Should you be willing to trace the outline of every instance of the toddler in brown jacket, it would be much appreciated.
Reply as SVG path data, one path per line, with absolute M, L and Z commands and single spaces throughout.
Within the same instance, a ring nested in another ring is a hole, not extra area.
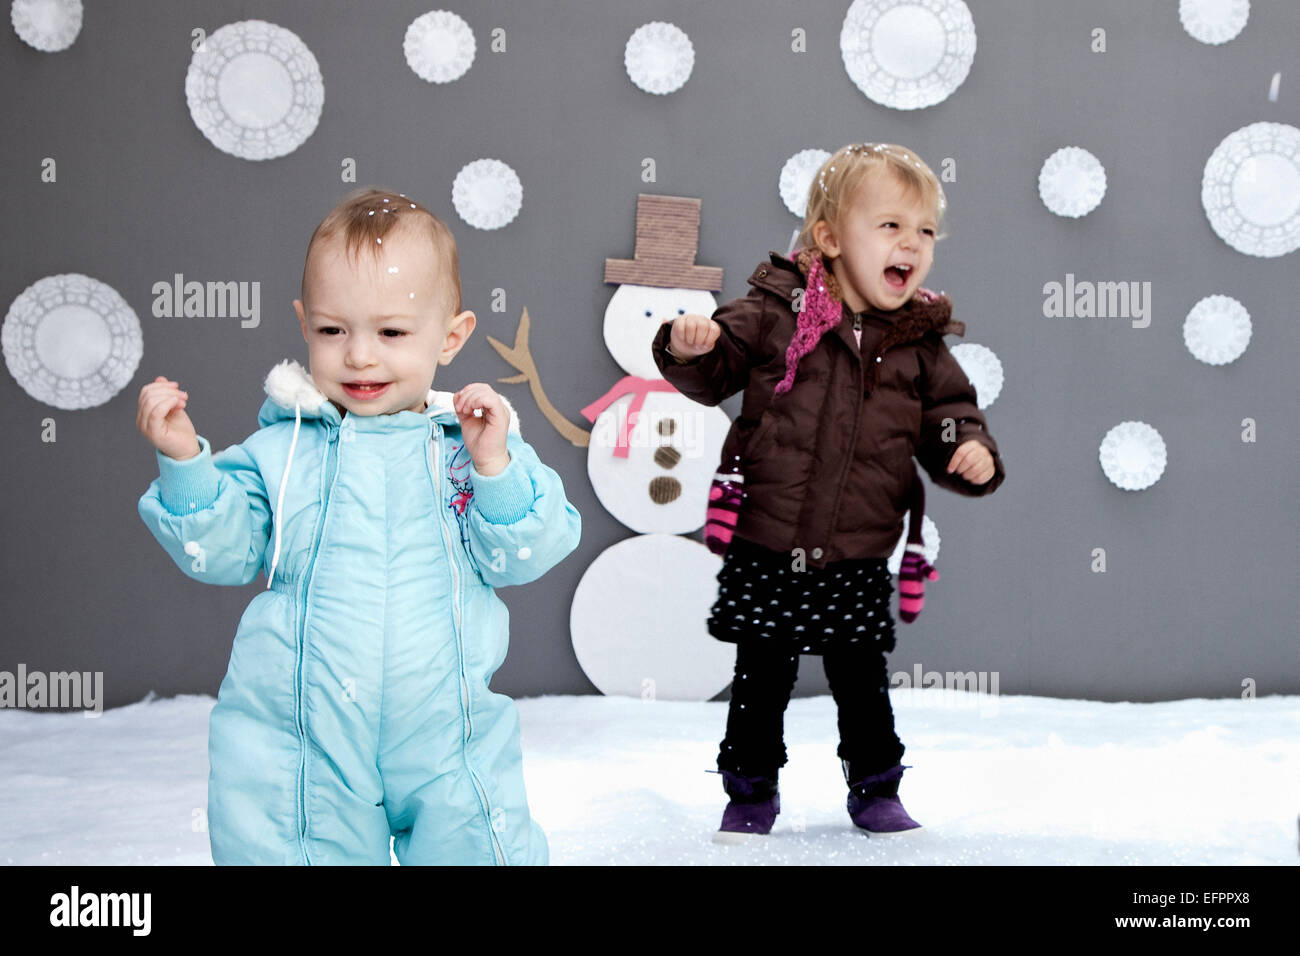
M 888 561 L 903 531 L 903 514 L 912 512 L 900 576 L 900 616 L 911 621 L 920 610 L 925 580 L 938 578 L 923 556 L 920 537 L 923 488 L 913 455 L 938 486 L 972 497 L 992 493 L 1006 474 L 972 386 L 941 337 L 965 332 L 951 317 L 951 301 L 923 288 L 941 232 L 945 198 L 934 172 L 911 151 L 893 144 L 853 144 L 837 151 L 814 177 L 796 254 L 773 254 L 750 275 L 751 293 L 720 307 L 713 316 L 683 315 L 661 327 L 654 343 L 655 361 L 670 384 L 694 400 L 711 406 L 744 389 L 743 407 L 725 442 L 710 512 L 709 544 L 726 552 L 708 628 L 715 638 L 737 643 L 735 680 L 718 766 L 730 799 L 716 841 L 727 842 L 769 832 L 780 808 L 776 776 L 786 761 L 782 724 L 802 653 L 821 655 L 838 711 L 839 754 L 849 788 L 848 809 L 855 825 L 871 833 L 897 833 L 919 828 L 898 800 L 904 748 L 894 731 L 885 660 L 895 643 Z

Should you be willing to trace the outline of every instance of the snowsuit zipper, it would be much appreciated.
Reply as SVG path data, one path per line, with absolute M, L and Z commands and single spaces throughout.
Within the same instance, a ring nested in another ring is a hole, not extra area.
M 426 461 L 431 465 L 439 525 L 452 581 L 453 609 L 453 621 L 456 641 L 461 697 L 461 707 L 464 730 L 462 737 L 462 758 L 476 791 L 483 811 L 497 864 L 504 865 L 505 861 L 503 852 L 499 844 L 485 792 L 468 759 L 468 743 L 472 734 L 472 728 L 467 681 L 465 677 L 461 619 L 462 614 L 459 569 L 444 513 L 441 460 L 441 427 L 433 422 L 434 430 L 430 443 L 433 447 L 433 461 L 426 454 Z
M 335 441 L 336 430 L 331 423 L 326 423 L 326 461 L 322 476 L 323 497 L 310 551 L 311 558 L 304 574 L 299 603 L 302 613 L 296 644 L 295 707 L 295 724 L 299 736 L 300 754 L 296 792 L 300 851 L 305 862 L 311 865 L 306 843 L 307 821 L 306 794 L 307 746 L 303 713 L 303 702 L 305 691 L 303 672 L 306 636 L 309 624 L 310 605 L 309 601 L 316 560 L 328 515 L 329 505 L 341 463 L 341 444 Z

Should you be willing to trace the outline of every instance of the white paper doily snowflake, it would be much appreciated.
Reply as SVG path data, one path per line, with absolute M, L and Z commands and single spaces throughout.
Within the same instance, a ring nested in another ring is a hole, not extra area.
M 936 525 L 928 515 L 922 515 L 923 554 L 930 565 L 937 565 L 941 541 Z M 888 571 L 893 575 L 899 575 L 901 562 L 905 552 L 910 526 L 910 512 L 904 512 L 904 528 L 893 552 L 887 562 Z
M 1127 490 L 1142 490 L 1154 484 L 1164 472 L 1167 463 L 1166 446 L 1158 431 L 1148 424 L 1138 421 L 1124 421 L 1109 430 L 1099 446 L 1099 458 L 1101 466 L 1108 479 L 1118 487 Z
M 822 165 L 830 158 L 831 154 L 823 149 L 805 149 L 791 156 L 782 167 L 779 180 L 779 190 L 783 203 L 789 211 L 800 218 L 804 216 L 813 178 Z
M 467 224 L 483 230 L 497 229 L 506 225 L 518 215 L 522 201 L 522 185 L 517 175 L 511 167 L 497 159 L 479 159 L 463 167 L 456 176 L 453 185 L 453 203 L 457 212 Z
M 1284 255 L 1300 247 L 1300 129 L 1286 124 L 1259 122 L 1239 129 L 1228 135 L 1213 152 L 1205 166 L 1202 183 L 1202 202 L 1213 230 L 1232 247 L 1246 254 L 1264 257 Z
M 1038 185 L 1041 199 L 1046 207 L 1057 215 L 1077 218 L 1090 212 L 1099 204 L 1106 191 L 1107 182 L 1104 167 L 1094 155 L 1080 147 L 1065 147 L 1054 152 L 1041 167 Z
M 1239 300 L 1223 295 L 1214 295 L 1202 299 L 1190 310 L 1184 322 L 1183 333 L 1185 345 L 1194 357 L 1207 364 L 1222 365 L 1234 361 L 1244 353 L 1252 334 L 1252 323 L 1248 312 Z
M 1180 0 L 1179 15 L 1185 31 L 1200 42 L 1208 44 L 1221 44 L 1235 38 L 1246 25 L 1250 10 L 1249 0 Z
M 999 395 L 1004 383 L 1004 373 L 1002 364 L 996 354 L 990 349 L 982 345 L 971 343 L 960 343 L 949 350 L 977 391 L 977 408 L 985 409 L 992 405 Z
M 845 16 L 840 37 L 841 54 L 848 75 L 869 100 L 897 109 L 921 109 L 943 101 L 966 80 L 976 51 L 976 35 L 970 11 L 962 0 L 854 0 Z
M 87 276 L 75 273 L 46 276 L 27 288 L 10 305 L 1 334 L 6 365 L 17 382 L 34 399 L 54 407 L 71 410 L 89 408 L 107 402 L 133 378 L 142 354 L 142 331 L 135 312 L 111 286 Z
M 676 91 L 688 80 L 694 66 L 694 50 L 688 35 L 672 23 L 655 21 L 643 25 L 631 35 L 625 47 L 625 66 L 628 76 L 636 86 L 649 93 L 662 95 Z
M 291 153 L 310 137 L 318 123 L 324 99 L 323 80 L 315 57 L 295 33 L 259 19 L 230 23 L 213 32 L 193 55 L 186 78 L 186 97 L 193 120 L 207 139 L 221 151 L 249 160 L 266 160 Z
M 429 82 L 446 83 L 458 79 L 470 69 L 476 54 L 476 43 L 472 30 L 464 19 L 451 11 L 436 10 L 421 15 L 410 23 L 404 37 L 403 50 L 408 65 L 419 76 Z
M 57 52 L 70 47 L 75 41 L 82 27 L 83 7 L 81 0 L 13 0 L 11 8 L 11 21 L 17 36 L 30 46 L 45 52 Z

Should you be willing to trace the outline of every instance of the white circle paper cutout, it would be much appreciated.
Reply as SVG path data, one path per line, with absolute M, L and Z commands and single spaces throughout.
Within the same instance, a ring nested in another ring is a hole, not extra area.
M 1189 312 L 1184 322 L 1183 333 L 1185 345 L 1195 358 L 1210 365 L 1222 365 L 1234 361 L 1243 354 L 1251 338 L 1252 326 L 1249 314 L 1242 303 L 1228 296 L 1214 295 L 1202 299 Z
M 315 57 L 296 33 L 259 19 L 226 24 L 208 36 L 191 60 L 184 85 L 192 119 L 206 138 L 218 149 L 246 160 L 266 160 L 291 153 L 311 136 L 318 124 L 324 97 L 323 80 Z
M 819 149 L 805 149 L 790 157 L 783 166 L 779 181 L 779 190 L 783 203 L 789 211 L 798 217 L 803 218 L 805 214 L 813 179 L 820 168 L 832 156 L 829 152 Z
M 694 61 L 694 50 L 688 35 L 672 23 L 655 21 L 643 25 L 631 35 L 625 47 L 625 68 L 629 77 L 636 86 L 649 93 L 662 95 L 676 91 L 687 81 L 693 69 Z
M 83 7 L 81 0 L 13 0 L 11 7 L 11 22 L 18 37 L 30 46 L 44 52 L 57 52 L 70 47 L 75 41 L 82 27 Z
M 923 553 L 928 563 L 936 566 L 939 553 L 941 541 L 936 525 L 928 515 L 922 515 L 922 523 Z M 905 512 L 903 530 L 893 552 L 886 563 L 890 574 L 897 576 L 900 572 L 901 564 L 905 552 L 910 526 L 910 512 Z
M 1124 421 L 1109 430 L 1100 444 L 1099 453 L 1100 464 L 1108 479 L 1122 490 L 1142 490 L 1154 484 L 1164 472 L 1167 460 L 1165 443 L 1157 430 L 1148 424 L 1138 421 Z
M 950 351 L 976 390 L 978 408 L 985 409 L 992 405 L 1000 393 L 1004 382 L 1003 366 L 995 353 L 987 347 L 972 343 L 962 343 L 951 347 Z
M 36 400 L 58 408 L 73 410 L 103 405 L 133 378 L 142 354 L 142 336 L 138 318 L 127 302 L 111 286 L 82 274 L 62 274 L 42 278 L 22 292 L 9 307 L 1 335 L 7 368 L 24 390 Z
M 444 10 L 435 10 L 421 15 L 411 22 L 404 36 L 403 49 L 407 63 L 416 74 L 427 81 L 435 83 L 446 83 L 458 79 L 468 71 L 475 57 L 476 45 L 473 33 L 467 22 L 455 13 Z
M 633 399 L 631 395 L 622 396 L 603 410 L 594 420 L 588 447 L 588 474 L 598 499 L 610 514 L 629 528 L 640 533 L 687 534 L 704 526 L 709 491 L 731 423 L 723 409 L 699 404 L 675 391 L 649 393 L 628 436 L 626 457 L 616 455 L 618 437 Z
M 1264 257 L 1284 255 L 1300 247 L 1300 129 L 1290 125 L 1262 122 L 1243 127 L 1228 135 L 1213 152 L 1205 166 L 1202 183 L 1202 202 L 1213 230 L 1232 247 L 1246 254 Z
M 1104 167 L 1094 155 L 1080 147 L 1065 147 L 1050 155 L 1040 169 L 1039 192 L 1044 205 L 1055 214 L 1066 217 L 1080 217 L 1095 209 L 1105 194 L 1107 182 Z
M 845 16 L 840 37 L 841 55 L 848 75 L 869 100 L 897 109 L 924 108 L 943 101 L 966 80 L 976 49 L 976 35 L 970 12 L 963 0 L 854 0 Z
M 569 618 L 574 652 L 585 674 L 603 694 L 652 699 L 706 701 L 720 693 L 733 679 L 736 645 L 714 639 L 707 631 L 707 618 L 717 595 L 717 574 L 723 562 L 702 544 L 676 535 L 641 535 L 617 543 L 600 554 L 586 570 L 575 591 Z
M 1200 42 L 1208 44 L 1221 44 L 1235 38 L 1245 26 L 1250 12 L 1249 0 L 1180 0 L 1179 15 L 1185 31 Z
M 505 163 L 495 159 L 479 159 L 461 168 L 454 181 L 452 198 L 456 211 L 467 224 L 485 230 L 501 228 L 514 220 L 520 211 L 522 200 L 522 185 L 515 171 Z

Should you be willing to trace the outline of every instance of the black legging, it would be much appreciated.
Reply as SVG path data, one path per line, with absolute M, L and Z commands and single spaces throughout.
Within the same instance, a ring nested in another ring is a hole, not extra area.
M 761 640 L 743 640 L 737 643 L 737 656 L 725 737 L 719 751 L 718 766 L 746 776 L 774 776 L 788 762 L 783 737 L 783 717 L 798 675 L 798 655 Z M 888 694 L 887 666 L 883 652 L 864 642 L 823 653 L 824 667 L 837 708 L 840 743 L 836 754 L 871 774 L 899 765 L 905 749 L 894 730 L 894 720 Z

